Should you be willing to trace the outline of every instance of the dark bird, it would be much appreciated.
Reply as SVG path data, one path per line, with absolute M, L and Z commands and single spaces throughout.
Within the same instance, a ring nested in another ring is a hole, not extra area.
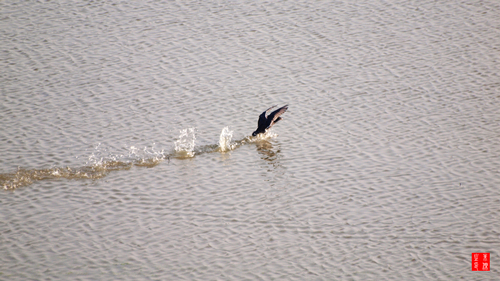
M 259 117 L 257 130 L 252 133 L 252 136 L 255 136 L 261 133 L 264 133 L 275 124 L 283 118 L 279 117 L 284 113 L 285 113 L 288 108 L 288 104 L 276 110 L 269 114 L 268 113 L 270 110 L 276 107 L 276 105 L 271 107 L 262 113 Z

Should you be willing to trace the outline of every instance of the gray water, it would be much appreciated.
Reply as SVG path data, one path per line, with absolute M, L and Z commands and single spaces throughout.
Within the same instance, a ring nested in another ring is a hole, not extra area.
M 0 188 L 0 278 L 4 280 L 430 280 L 499 280 L 500 268 L 500 4 L 495 1 L 219 1 L 215 2 L 161 1 L 67 1 L 33 2 L 1 1 L 0 6 Z M 274 105 L 290 105 L 282 120 L 268 134 L 255 138 L 249 137 L 256 128 L 259 113 Z M 471 272 L 471 254 L 475 252 L 490 252 L 492 264 L 489 272 Z

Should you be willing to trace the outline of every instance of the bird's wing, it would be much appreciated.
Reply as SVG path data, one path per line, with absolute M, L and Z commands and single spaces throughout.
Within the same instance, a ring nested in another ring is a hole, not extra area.
M 268 114 L 270 110 L 276 107 L 278 105 L 275 105 L 267 109 L 264 113 L 266 116 L 267 119 L 269 116 L 269 114 Z
M 265 111 L 259 116 L 258 125 L 259 128 L 264 127 L 264 128 L 268 126 L 266 126 L 266 122 L 268 118 L 268 117 L 267 113 L 272 109 L 276 107 L 278 105 L 275 105 L 269 108 Z
M 286 105 L 272 112 L 268 117 L 269 121 L 271 121 L 268 126 L 271 127 L 276 120 L 284 113 L 285 113 L 288 108 L 288 105 Z

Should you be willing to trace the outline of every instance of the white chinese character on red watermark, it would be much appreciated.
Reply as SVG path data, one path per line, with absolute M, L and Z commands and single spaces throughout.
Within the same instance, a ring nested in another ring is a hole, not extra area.
M 472 271 L 490 271 L 490 253 L 472 253 L 472 262 L 471 260 L 472 267 Z

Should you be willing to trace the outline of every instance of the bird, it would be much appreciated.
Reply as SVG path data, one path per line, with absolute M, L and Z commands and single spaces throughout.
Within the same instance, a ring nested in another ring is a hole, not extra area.
M 288 108 L 288 104 L 276 110 L 269 114 L 268 114 L 270 110 L 276 107 L 278 105 L 275 105 L 269 108 L 260 115 L 258 121 L 258 128 L 252 134 L 252 136 L 256 136 L 259 134 L 264 133 L 275 124 L 283 118 L 279 117 L 284 113 L 285 113 Z

